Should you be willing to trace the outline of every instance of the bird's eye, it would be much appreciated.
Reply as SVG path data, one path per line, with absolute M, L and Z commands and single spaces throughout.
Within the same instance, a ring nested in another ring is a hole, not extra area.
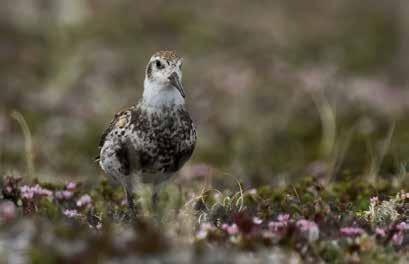
M 163 69 L 164 67 L 164 65 L 158 60 L 156 60 L 156 67 L 159 69 Z

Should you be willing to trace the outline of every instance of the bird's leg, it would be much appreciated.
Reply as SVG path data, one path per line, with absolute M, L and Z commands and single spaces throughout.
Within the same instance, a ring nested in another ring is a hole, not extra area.
M 158 209 L 159 196 L 160 190 L 161 185 L 159 184 L 155 184 L 153 185 L 152 198 L 151 196 L 152 204 L 152 208 L 154 213 L 157 213 Z
M 132 218 L 135 217 L 136 213 L 136 208 L 134 202 L 133 186 L 132 182 L 131 177 L 127 177 L 125 180 L 125 184 L 124 189 L 128 206 L 128 208 Z
M 132 191 L 128 190 L 128 188 L 125 188 L 126 199 L 127 201 L 128 207 L 131 212 L 134 212 L 135 210 L 134 200 L 134 196 Z

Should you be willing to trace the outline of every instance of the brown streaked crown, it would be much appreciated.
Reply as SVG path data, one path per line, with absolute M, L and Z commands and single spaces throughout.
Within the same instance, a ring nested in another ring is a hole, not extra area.
M 162 50 L 164 51 L 159 51 L 154 54 L 154 56 L 160 57 L 163 58 L 167 60 L 176 60 L 181 58 L 177 56 L 175 51 L 167 50 Z

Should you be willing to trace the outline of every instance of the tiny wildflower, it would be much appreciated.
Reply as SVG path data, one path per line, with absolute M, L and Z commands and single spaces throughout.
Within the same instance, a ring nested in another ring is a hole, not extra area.
M 409 228 L 409 224 L 406 223 L 406 222 L 402 222 L 398 224 L 397 223 L 396 228 L 400 231 L 408 230 Z
M 76 209 L 65 209 L 63 212 L 64 215 L 70 218 L 73 218 L 80 215 Z
M 380 228 L 376 228 L 375 232 L 376 234 L 377 235 L 381 237 L 386 237 L 386 233 L 385 229 Z
M 227 224 L 223 224 L 222 227 L 222 229 L 228 233 L 230 235 L 235 235 L 239 233 L 239 230 L 237 224 L 233 223 L 232 225 Z
M 21 187 L 20 186 L 21 197 L 25 199 L 29 200 L 33 199 L 34 195 L 34 193 L 29 186 L 25 185 Z
M 2 184 L 2 188 L 0 190 L 4 197 L 12 200 L 17 200 L 20 194 L 20 191 L 18 187 L 19 182 L 23 179 L 20 177 L 17 178 L 9 176 L 6 176 L 3 180 Z
M 74 191 L 76 189 L 77 185 L 75 182 L 70 182 L 66 185 L 66 189 L 70 191 Z
M 208 223 L 203 223 L 202 225 L 201 223 L 199 230 L 196 234 L 196 238 L 200 240 L 206 238 L 210 230 L 211 231 L 215 229 L 215 228 L 212 224 Z
M 394 245 L 399 246 L 402 244 L 403 240 L 403 233 L 404 232 L 400 231 L 396 233 L 395 233 L 392 238 L 392 241 Z
M 31 187 L 27 185 L 20 187 L 21 197 L 25 199 L 30 200 L 34 198 L 34 197 L 51 196 L 52 196 L 53 192 L 49 190 L 41 187 L 41 186 L 37 184 L 36 186 Z
M 315 222 L 304 219 L 300 219 L 302 220 L 298 220 L 296 224 L 297 228 L 298 228 L 306 239 L 310 242 L 316 241 L 319 237 L 319 230 L 318 226 Z
M 86 194 L 82 196 L 78 199 L 78 200 L 76 204 L 79 207 L 81 207 L 89 205 L 92 201 L 91 197 L 87 194 Z
M 340 231 L 341 235 L 345 236 L 350 237 L 360 236 L 366 232 L 361 228 L 357 227 L 343 227 L 345 228 L 341 228 Z
M 281 222 L 285 222 L 289 221 L 290 217 L 290 215 L 288 214 L 279 214 L 277 218 L 277 220 Z
M 6 186 L 5 189 L 5 193 L 10 194 L 13 190 L 11 186 Z
M 377 204 L 379 202 L 379 198 L 376 196 L 370 198 L 370 203 L 373 205 Z
M 58 191 L 55 193 L 55 197 L 60 200 L 68 200 L 72 198 L 73 196 L 73 192 L 64 190 L 65 191 Z

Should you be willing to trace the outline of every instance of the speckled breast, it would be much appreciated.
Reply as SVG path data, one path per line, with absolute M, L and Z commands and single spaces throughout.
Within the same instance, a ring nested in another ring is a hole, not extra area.
M 185 162 L 189 159 L 193 152 L 196 140 L 196 133 L 191 118 L 184 108 L 172 109 L 168 108 L 158 112 L 148 113 L 142 110 L 135 110 L 132 114 L 132 119 L 138 118 L 138 122 L 132 122 L 139 125 L 134 127 L 134 131 L 138 136 L 139 142 L 137 142 L 139 151 L 139 164 L 143 172 L 148 173 L 171 173 L 175 172 L 181 168 Z

